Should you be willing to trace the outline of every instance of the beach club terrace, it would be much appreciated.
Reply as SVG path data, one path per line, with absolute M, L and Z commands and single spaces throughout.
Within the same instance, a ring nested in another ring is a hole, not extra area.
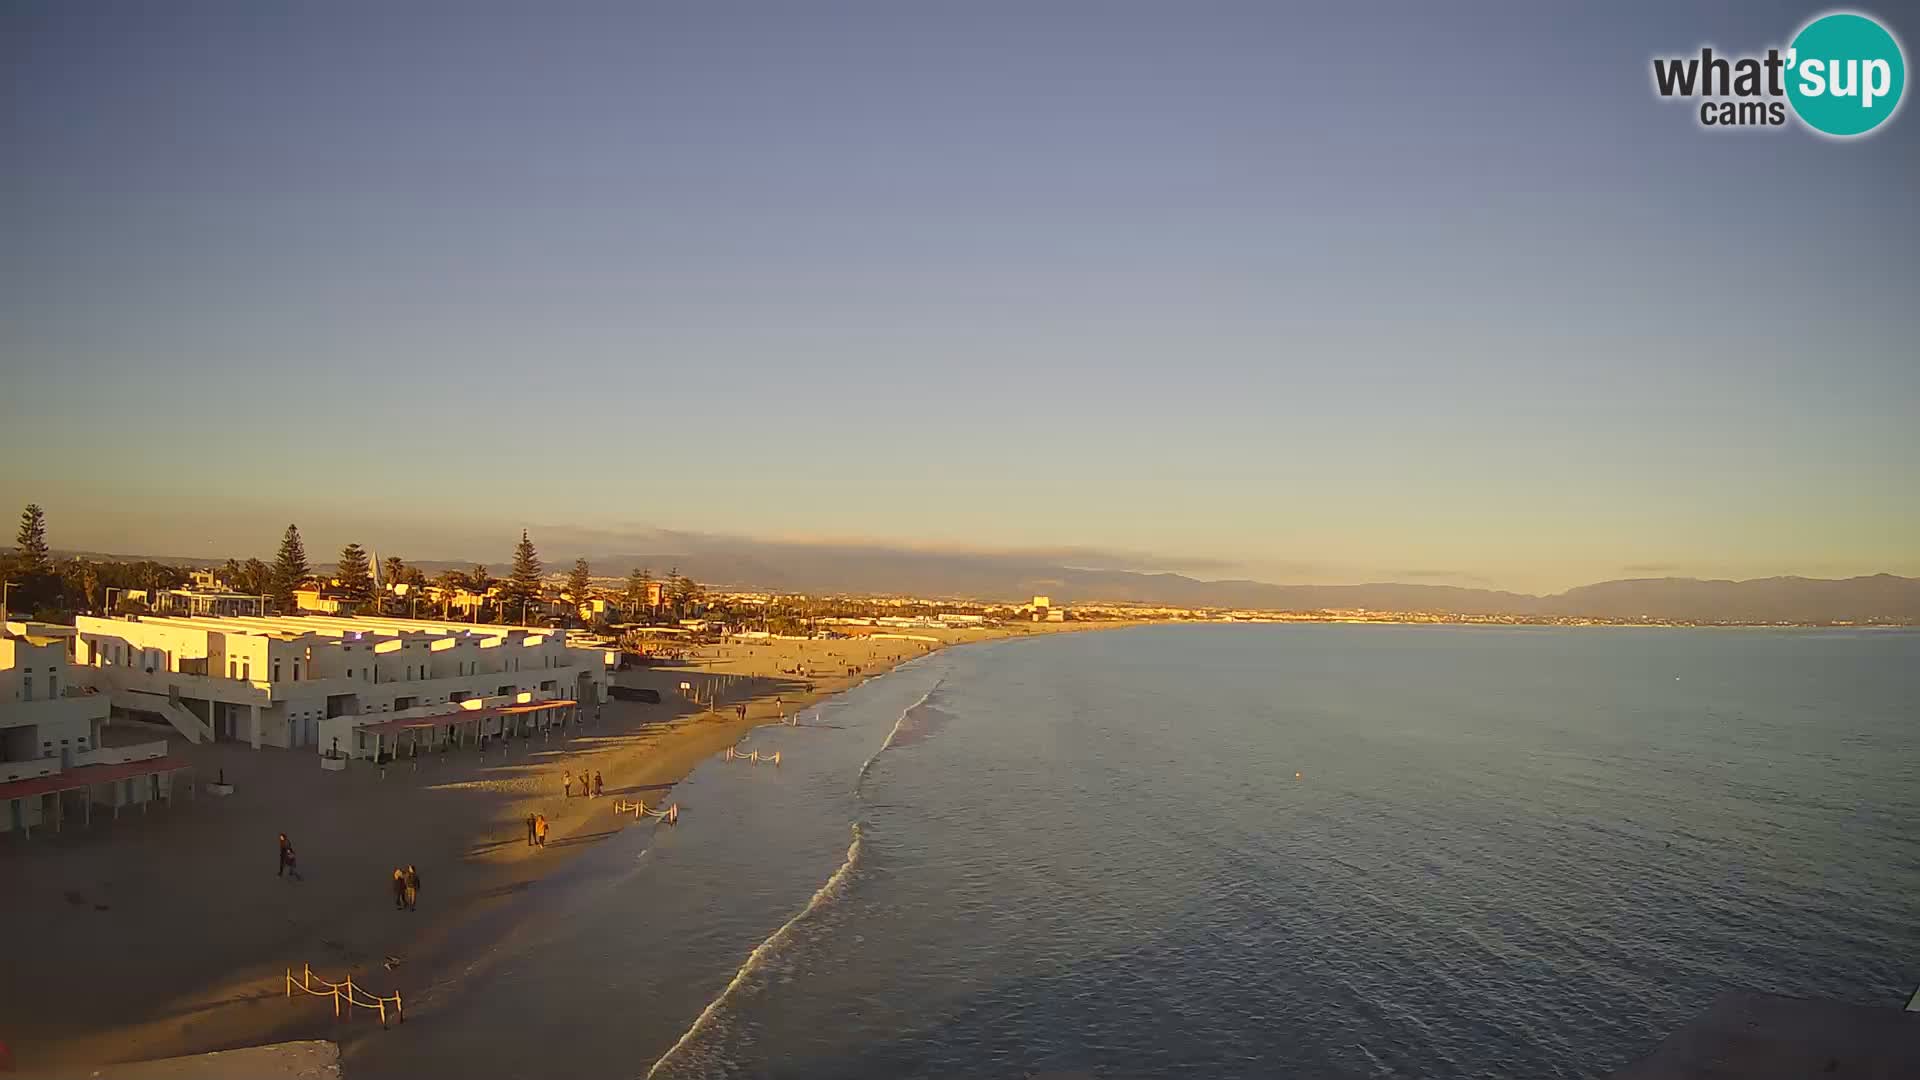
M 284 748 L 311 746 L 325 754 L 342 734 L 383 721 L 547 701 L 595 706 L 604 701 L 613 653 L 569 645 L 564 632 L 541 628 L 400 619 L 318 616 L 82 618 L 77 619 L 73 677 L 110 696 L 113 709 L 163 719 L 195 743 L 214 740 Z M 341 737 L 339 749 L 345 754 L 362 740 Z M 343 718 L 360 718 L 345 725 L 327 723 Z

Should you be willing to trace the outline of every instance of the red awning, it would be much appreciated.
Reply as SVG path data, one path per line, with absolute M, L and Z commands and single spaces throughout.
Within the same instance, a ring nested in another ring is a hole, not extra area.
M 399 718 L 356 726 L 358 731 L 380 735 L 393 734 L 407 730 L 431 729 L 447 725 L 465 724 L 506 715 L 519 715 L 549 709 L 574 706 L 576 702 L 572 700 L 553 700 L 520 705 L 456 711 L 420 717 Z
M 511 706 L 499 707 L 497 711 L 504 715 L 522 714 L 551 708 L 575 706 L 577 702 L 571 699 L 557 699 Z
M 86 766 L 66 770 L 57 774 L 0 784 L 0 801 L 38 796 L 48 793 L 80 789 L 133 777 L 161 773 L 170 773 L 191 767 L 190 763 L 180 758 L 168 756 L 131 762 Z
M 395 719 L 357 726 L 359 731 L 381 735 L 392 734 L 407 730 L 425 730 L 450 725 L 471 723 L 496 715 L 498 711 L 489 709 L 452 712 L 425 717 Z

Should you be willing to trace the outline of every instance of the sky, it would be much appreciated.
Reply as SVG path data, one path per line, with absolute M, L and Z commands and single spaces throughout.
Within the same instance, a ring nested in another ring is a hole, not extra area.
M 520 529 L 640 535 L 662 529 L 792 541 L 1082 552 L 1078 561 L 1285 582 L 1404 580 L 1547 591 L 1611 577 L 1920 574 L 1920 116 L 1909 106 L 1871 138 L 1837 143 L 1796 128 L 1714 133 L 1650 89 L 1652 56 L 1782 46 L 1820 5 L 1288 5 L 1257 3 L 809 3 L 7 4 L 0 19 L 0 506 L 44 505 L 56 548 L 217 557 L 270 554 L 288 520 L 323 554 L 350 540 L 417 559 L 504 558 Z M 1912 60 L 1920 15 L 1884 8 Z

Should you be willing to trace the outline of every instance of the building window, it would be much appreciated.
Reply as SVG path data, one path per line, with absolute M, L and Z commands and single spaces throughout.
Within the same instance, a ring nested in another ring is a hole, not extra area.
M 250 681 L 250 660 L 242 663 L 242 679 L 245 680 Z
M 28 701 L 34 700 L 34 694 L 33 679 L 30 674 L 23 676 L 24 695 L 23 700 Z
M 237 672 L 238 666 L 236 661 L 229 659 L 229 678 L 237 678 Z
M 273 663 L 272 671 L 273 671 L 272 681 L 276 682 L 281 681 L 281 663 L 276 659 Z
M 57 674 L 50 674 L 48 680 L 48 696 L 52 699 L 57 699 L 60 695 L 58 676 Z
M 296 659 L 293 663 L 292 668 L 292 673 L 293 681 L 300 681 L 301 675 L 301 668 L 300 661 Z

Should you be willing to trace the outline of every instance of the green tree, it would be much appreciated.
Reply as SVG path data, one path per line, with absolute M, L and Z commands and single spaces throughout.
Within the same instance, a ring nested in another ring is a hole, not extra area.
M 28 504 L 22 512 L 15 545 L 14 572 L 23 575 L 35 575 L 48 573 L 51 568 L 50 551 L 48 547 L 44 512 L 38 504 Z
M 624 598 L 629 618 L 637 618 L 642 610 L 649 608 L 649 595 L 651 591 L 652 576 L 648 568 L 636 568 L 631 571 L 627 581 Z
M 373 598 L 373 581 L 369 555 L 358 543 L 351 543 L 342 549 L 337 564 L 336 579 L 341 590 L 357 608 Z
M 89 560 L 80 560 L 79 580 L 78 584 L 81 599 L 85 608 L 93 610 L 96 604 L 96 598 L 100 596 L 100 579 L 94 563 Z
M 688 618 L 694 614 L 695 609 L 702 597 L 703 591 L 691 578 L 681 575 L 676 572 L 671 579 L 671 594 L 676 615 L 680 618 Z
M 465 576 L 467 590 L 479 598 L 475 605 L 476 617 L 488 610 L 486 595 L 496 584 L 486 564 L 475 564 Z
M 289 524 L 283 536 L 272 571 L 271 592 L 280 610 L 289 613 L 297 609 L 293 592 L 304 585 L 312 573 L 297 525 Z
M 382 612 L 397 603 L 399 612 L 405 613 L 406 603 L 394 594 L 393 587 L 404 582 L 406 566 L 403 560 L 395 555 L 382 560 L 380 586 L 377 609 Z
M 515 550 L 510 573 L 502 590 L 502 599 L 505 614 L 509 619 L 516 614 L 524 616 L 527 606 L 541 597 L 543 568 L 536 550 L 525 529 Z
M 448 618 L 451 600 L 460 592 L 468 589 L 468 576 L 459 570 L 451 569 L 442 573 L 435 581 L 435 586 L 439 590 L 442 603 L 442 618 Z
M 591 599 L 591 579 L 589 562 L 584 558 L 578 558 L 568 576 L 565 588 L 570 603 L 577 609 L 582 609 Z M 591 612 L 582 610 L 579 616 L 583 619 L 591 618 Z
M 236 591 L 256 596 L 270 593 L 273 588 L 273 570 L 267 564 L 256 558 L 249 558 L 240 567 L 238 574 L 231 584 Z

